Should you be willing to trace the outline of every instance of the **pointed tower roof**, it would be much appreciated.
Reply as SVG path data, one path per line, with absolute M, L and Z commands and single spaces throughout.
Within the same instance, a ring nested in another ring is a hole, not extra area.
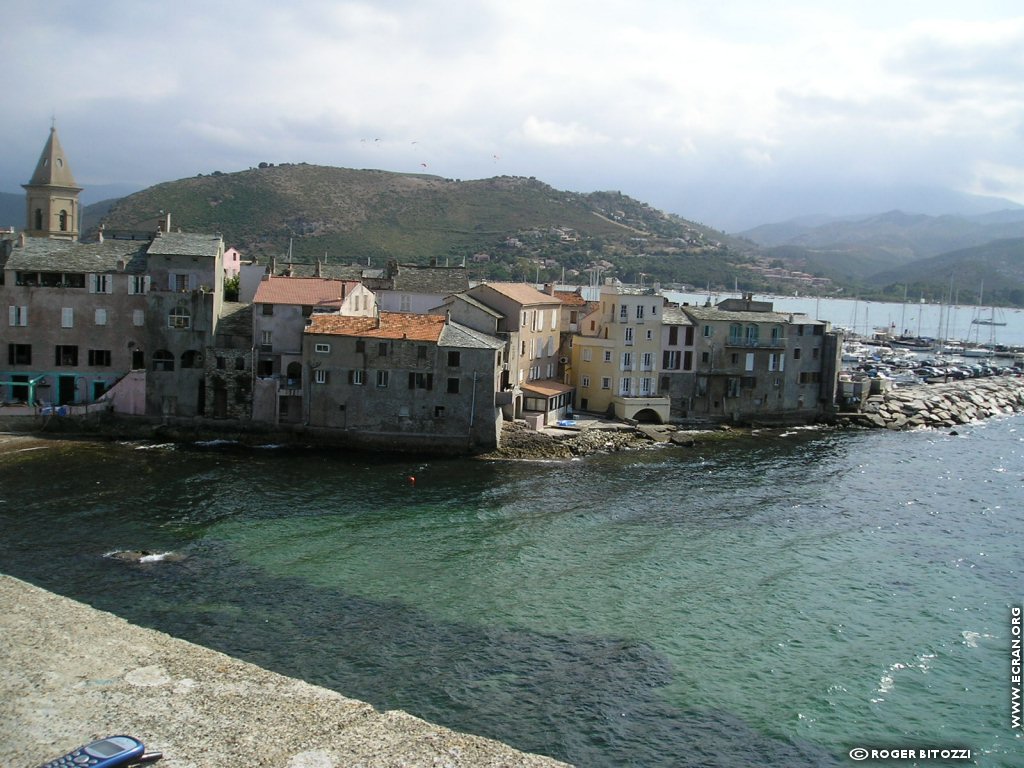
M 52 125 L 49 137 L 45 145 L 31 180 L 25 187 L 50 186 L 79 190 L 74 179 L 56 131 L 56 127 Z

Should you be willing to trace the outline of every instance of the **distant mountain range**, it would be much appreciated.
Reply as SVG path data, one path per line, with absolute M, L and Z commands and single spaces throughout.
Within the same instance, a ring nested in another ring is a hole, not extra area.
M 976 301 L 983 283 L 985 303 L 1024 305 L 1024 208 L 967 216 L 909 214 L 893 211 L 869 217 L 845 218 L 816 217 L 757 227 L 739 235 L 762 247 L 765 258 L 828 277 L 852 290 L 869 294 L 882 290 L 896 297 L 905 291 L 937 300 L 954 291 L 963 303 Z
M 93 232 L 101 224 L 109 230 L 148 227 L 163 212 L 170 212 L 173 228 L 222 232 L 228 245 L 261 260 L 382 265 L 389 259 L 417 263 L 467 263 L 474 278 L 536 281 L 563 280 L 584 284 L 595 278 L 616 277 L 628 283 L 731 287 L 735 285 L 759 292 L 792 292 L 795 284 L 770 275 L 776 266 L 832 280 L 827 292 L 874 298 L 901 298 L 904 292 L 937 300 L 954 291 L 963 303 L 974 301 L 983 284 L 986 302 L 1024 306 L 1024 207 L 962 215 L 909 214 L 896 210 L 869 216 L 815 216 L 759 226 L 731 236 L 654 208 L 617 192 L 578 193 L 561 191 L 533 178 L 508 177 L 463 181 L 423 175 L 281 163 L 231 174 L 215 173 L 160 184 L 121 198 L 92 204 L 83 210 L 84 231 Z M 0 193 L 0 225 L 21 226 L 25 217 L 23 195 Z M 989 207 L 991 198 L 976 204 Z

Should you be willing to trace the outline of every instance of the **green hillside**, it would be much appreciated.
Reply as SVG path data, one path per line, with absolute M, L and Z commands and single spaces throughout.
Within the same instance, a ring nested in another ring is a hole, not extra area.
M 879 288 L 887 288 L 890 293 L 902 293 L 905 284 L 912 295 L 923 295 L 937 299 L 948 296 L 951 288 L 961 303 L 977 303 L 984 285 L 984 304 L 1024 306 L 1024 237 L 995 241 L 981 246 L 953 251 L 872 275 L 869 282 Z
M 627 282 L 653 282 L 729 285 L 748 260 L 743 246 L 730 245 L 723 234 L 661 212 L 617 192 L 578 193 L 559 191 L 533 178 L 509 177 L 464 181 L 431 176 L 286 163 L 230 174 L 215 173 L 161 184 L 119 200 L 101 219 L 107 229 L 132 229 L 168 211 L 175 229 L 222 232 L 228 245 L 262 261 L 286 258 L 290 245 L 295 262 L 357 263 L 380 267 L 389 259 L 412 263 L 462 263 L 464 258 L 474 276 L 496 279 L 562 279 L 585 283 L 593 266 Z

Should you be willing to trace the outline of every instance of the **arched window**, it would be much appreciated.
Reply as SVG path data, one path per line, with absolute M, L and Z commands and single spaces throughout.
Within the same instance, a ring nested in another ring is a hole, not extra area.
M 178 329 L 189 329 L 191 325 L 191 317 L 188 309 L 184 304 L 180 304 L 171 309 L 168 315 L 168 327 Z
M 153 371 L 159 371 L 170 372 L 174 371 L 175 361 L 174 355 L 166 349 L 156 351 L 153 355 Z
M 286 377 L 290 385 L 293 384 L 297 385 L 301 383 L 302 373 L 302 366 L 300 362 L 292 362 L 288 364 L 286 371 Z
M 66 210 L 62 209 L 59 214 L 59 227 L 60 231 L 64 232 L 68 231 L 68 214 Z
M 748 342 L 757 343 L 759 336 L 759 326 L 751 324 L 746 327 L 746 339 Z
M 737 343 L 742 337 L 742 327 L 739 323 L 734 323 L 729 325 L 729 338 L 732 343 Z
M 34 214 L 34 230 L 43 230 L 43 213 L 41 208 L 36 208 Z

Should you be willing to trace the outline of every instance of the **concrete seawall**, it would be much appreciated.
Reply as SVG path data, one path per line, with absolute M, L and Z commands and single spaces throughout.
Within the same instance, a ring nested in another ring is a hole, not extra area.
M 867 397 L 861 405 L 859 412 L 840 414 L 840 420 L 859 425 L 899 430 L 920 427 L 949 428 L 996 416 L 1024 411 L 1024 378 L 1003 376 L 897 388 Z
M 502 743 L 436 726 L 400 711 L 378 712 L 370 705 L 154 631 L 0 574 L 0 766 L 32 768 L 92 739 L 123 733 L 135 736 L 165 757 L 155 765 L 165 768 L 233 768 L 237 766 L 264 766 L 268 768 L 493 767 L 555 768 L 566 764 L 545 757 L 522 753 Z

